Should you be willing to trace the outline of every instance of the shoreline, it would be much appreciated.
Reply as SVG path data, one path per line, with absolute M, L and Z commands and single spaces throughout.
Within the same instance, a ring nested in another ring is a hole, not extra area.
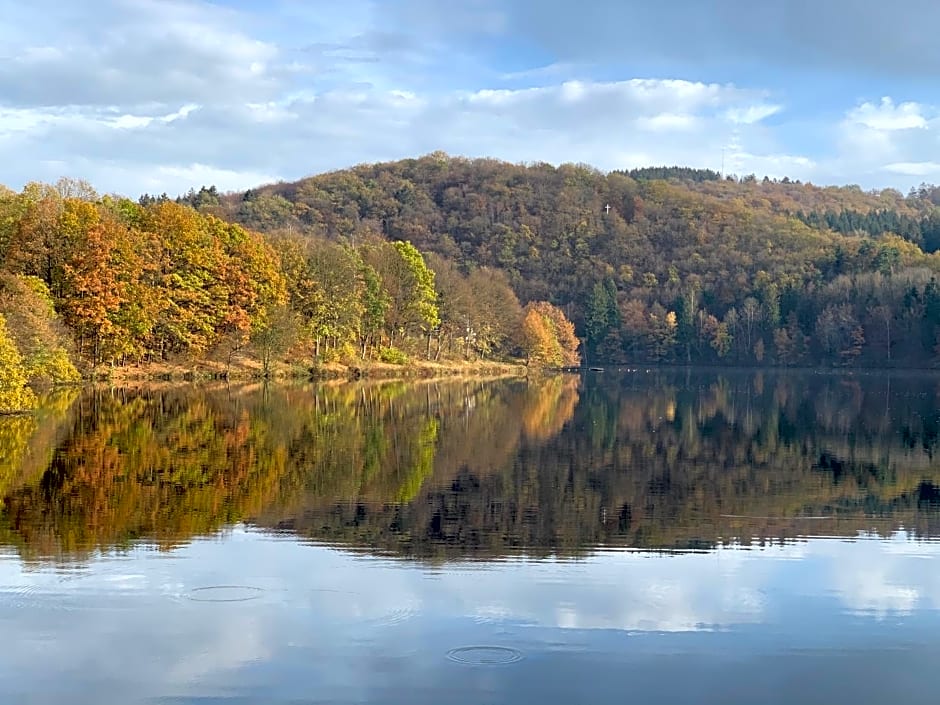
M 915 375 L 940 376 L 940 368 L 819 367 L 807 366 L 688 365 L 668 364 L 642 365 L 610 365 L 574 368 L 530 367 L 521 362 L 472 361 L 437 361 L 415 360 L 400 365 L 375 361 L 364 361 L 351 365 L 336 362 L 315 364 L 281 363 L 274 366 L 271 375 L 264 377 L 260 363 L 254 360 L 244 359 L 228 364 L 213 359 L 195 362 L 151 363 L 113 367 L 99 366 L 84 373 L 81 381 L 72 384 L 145 383 L 185 383 L 218 381 L 246 383 L 279 382 L 351 382 L 359 380 L 424 380 L 463 377 L 493 378 L 504 377 L 524 378 L 555 374 L 616 375 L 673 371 L 702 371 L 736 373 L 818 374 L 850 377 L 880 375 L 898 376 Z
M 214 361 L 204 361 L 188 363 L 156 363 L 118 367 L 97 367 L 83 376 L 86 383 L 235 381 L 239 382 L 290 381 L 354 381 L 366 379 L 401 380 L 433 379 L 455 377 L 526 377 L 530 372 L 523 363 L 479 361 L 470 362 L 456 361 L 441 362 L 416 360 L 400 365 L 367 360 L 354 365 L 331 363 L 304 365 L 277 364 L 266 378 L 263 374 L 261 365 L 255 361 L 240 360 L 230 365 Z

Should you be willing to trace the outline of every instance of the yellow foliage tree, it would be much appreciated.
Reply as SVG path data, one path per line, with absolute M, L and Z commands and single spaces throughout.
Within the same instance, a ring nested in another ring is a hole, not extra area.
M 59 383 L 80 381 L 80 375 L 70 357 L 70 342 L 68 334 L 56 312 L 50 292 L 42 279 L 31 276 L 0 274 L 0 314 L 5 317 L 8 333 L 20 354 L 27 378 L 30 383 L 45 382 Z
M 531 308 L 525 314 L 522 327 L 523 344 L 529 364 L 542 365 L 561 365 L 560 349 L 545 319 L 535 309 Z
M 22 358 L 12 338 L 8 332 L 5 318 L 0 314 L 0 414 L 5 414 L 21 412 L 30 409 L 36 401 L 33 393 L 27 386 L 27 375 Z

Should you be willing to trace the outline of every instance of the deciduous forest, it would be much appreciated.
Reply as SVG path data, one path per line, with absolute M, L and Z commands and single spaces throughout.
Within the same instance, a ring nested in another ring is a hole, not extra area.
M 510 164 L 493 160 L 467 160 L 436 153 L 418 159 L 364 166 L 233 194 L 220 194 L 207 187 L 179 199 L 200 210 L 268 234 L 297 233 L 330 241 L 407 240 L 423 252 L 437 255 L 463 273 L 487 267 L 503 276 L 521 302 L 548 301 L 574 323 L 582 360 L 591 363 L 689 363 L 797 366 L 933 366 L 938 362 L 940 241 L 940 188 L 924 185 L 905 195 L 893 189 L 866 192 L 856 186 L 822 187 L 788 180 L 724 177 L 713 171 L 674 167 L 603 173 L 584 165 Z
M 179 197 L 99 195 L 85 182 L 64 179 L 54 185 L 30 184 L 20 192 L 0 190 L 0 409 L 13 410 L 30 404 L 27 382 L 74 380 L 89 369 L 172 361 L 253 359 L 262 375 L 287 359 L 301 367 L 330 362 L 522 358 L 532 365 L 687 363 L 801 366 L 935 366 L 940 352 L 940 187 L 865 192 L 857 187 L 826 187 L 681 168 L 664 168 L 604 173 L 582 165 L 515 165 L 493 160 L 469 160 L 436 153 L 417 159 L 364 166 L 226 195 L 209 185 Z
M 248 356 L 259 363 L 258 374 L 268 375 L 276 363 L 291 359 L 301 366 L 333 361 L 353 365 L 367 359 L 402 365 L 412 358 L 483 359 L 521 355 L 538 365 L 578 365 L 575 329 L 560 309 L 542 300 L 523 308 L 502 271 L 487 266 L 464 270 L 435 253 L 422 254 L 411 242 L 373 236 L 339 239 L 304 233 L 261 233 L 171 199 L 100 197 L 86 183 L 63 180 L 55 185 L 30 184 L 20 193 L 0 193 L 0 412 L 28 408 L 33 398 L 27 383 L 75 381 L 83 370 L 167 362 L 183 364 L 207 357 L 229 363 Z

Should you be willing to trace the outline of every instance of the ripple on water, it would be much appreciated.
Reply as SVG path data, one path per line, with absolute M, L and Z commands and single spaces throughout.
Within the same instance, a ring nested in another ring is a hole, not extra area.
M 236 585 L 218 585 L 195 588 L 186 595 L 189 600 L 197 602 L 244 602 L 259 599 L 264 591 L 259 587 Z
M 517 649 L 511 647 L 497 646 L 467 646 L 452 649 L 446 653 L 447 658 L 458 663 L 472 665 L 501 665 L 514 663 L 520 661 L 524 658 L 523 653 Z
M 410 620 L 416 616 L 418 612 L 417 608 L 411 605 L 408 605 L 388 611 L 380 616 L 366 620 L 368 624 L 374 627 L 391 627 L 402 624 Z
M 16 609 L 68 610 L 69 611 L 88 606 L 77 600 L 75 596 L 58 592 L 53 592 L 30 586 L 19 587 L 0 590 L 0 608 L 9 607 Z

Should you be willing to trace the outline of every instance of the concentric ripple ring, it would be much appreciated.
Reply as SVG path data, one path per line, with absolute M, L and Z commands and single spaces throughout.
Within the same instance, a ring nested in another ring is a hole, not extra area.
M 522 652 L 511 647 L 495 646 L 468 646 L 452 649 L 446 653 L 447 658 L 455 662 L 470 665 L 502 665 L 514 663 L 522 660 L 524 656 Z
M 187 594 L 188 599 L 198 602 L 244 602 L 260 598 L 263 590 L 257 587 L 236 585 L 220 585 L 195 588 Z

